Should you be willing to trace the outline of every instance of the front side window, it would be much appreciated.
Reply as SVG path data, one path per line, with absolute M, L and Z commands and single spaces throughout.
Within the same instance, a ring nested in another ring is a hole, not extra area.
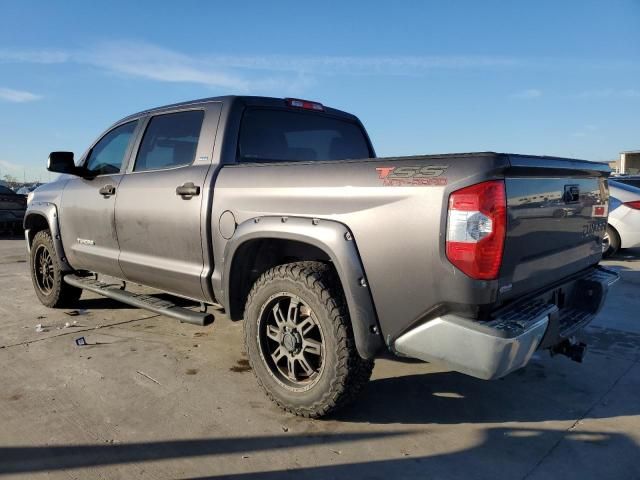
M 140 146 L 135 165 L 134 171 L 142 171 L 164 169 L 191 164 L 194 160 L 204 116 L 204 111 L 199 110 L 160 115 L 151 118 Z
M 106 174 L 116 174 L 120 172 L 123 161 L 137 124 L 137 120 L 119 126 L 115 128 L 102 137 L 91 150 L 86 162 L 85 166 L 87 170 L 97 175 Z

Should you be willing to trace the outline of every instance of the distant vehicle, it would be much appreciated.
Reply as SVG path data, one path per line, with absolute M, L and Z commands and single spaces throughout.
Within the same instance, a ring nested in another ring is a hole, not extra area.
M 616 177 L 614 181 L 612 178 L 609 182 L 610 199 L 608 224 L 605 235 L 603 239 L 603 255 L 607 257 L 614 255 L 621 248 L 631 248 L 640 247 L 640 188 L 634 186 L 626 182 L 622 182 L 620 177 Z
M 35 183 L 31 185 L 26 185 L 18 189 L 16 193 L 20 194 L 21 195 L 27 195 L 43 184 L 44 183 Z
M 106 131 L 76 163 L 72 152 L 51 152 L 47 169 L 64 175 L 31 193 L 25 225 L 33 285 L 39 301 L 52 308 L 75 303 L 84 289 L 198 325 L 212 320 L 205 304 L 220 304 L 232 320 L 244 319 L 246 353 L 259 383 L 276 405 L 299 416 L 320 417 L 354 399 L 371 375 L 374 359 L 387 349 L 399 356 L 442 361 L 452 369 L 483 379 L 499 378 L 527 364 L 536 350 L 551 350 L 581 362 L 586 347 L 574 336 L 596 316 L 617 274 L 600 267 L 602 239 L 607 226 L 609 166 L 599 163 L 559 158 L 493 153 L 479 153 L 377 158 L 364 128 L 356 117 L 312 101 L 255 97 L 218 97 L 151 109 L 122 119 Z M 125 290 L 122 282 L 140 284 L 203 303 L 201 313 Z
M 12 230 L 15 231 L 21 229 L 27 206 L 26 197 L 18 194 L 6 186 L 0 186 L 0 231 Z

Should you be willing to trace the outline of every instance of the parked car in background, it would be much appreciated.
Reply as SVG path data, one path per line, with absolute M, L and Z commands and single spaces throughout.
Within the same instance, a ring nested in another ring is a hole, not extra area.
M 23 185 L 18 190 L 17 188 L 17 193 L 21 195 L 27 195 L 32 192 L 40 186 L 44 184 L 43 183 L 37 182 L 36 183 Z
M 640 175 L 631 175 L 629 176 L 618 176 L 612 177 L 612 180 L 621 183 L 632 186 L 638 188 L 640 188 Z
M 9 231 L 16 231 L 21 229 L 27 206 L 26 196 L 17 194 L 9 188 L 4 186 L 0 186 L 0 232 Z
M 603 241 L 603 253 L 606 257 L 613 255 L 621 248 L 629 248 L 640 247 L 640 188 L 633 186 L 627 182 L 623 182 L 620 177 L 616 177 L 615 180 L 609 180 L 609 190 L 610 194 L 609 215 L 607 229 Z

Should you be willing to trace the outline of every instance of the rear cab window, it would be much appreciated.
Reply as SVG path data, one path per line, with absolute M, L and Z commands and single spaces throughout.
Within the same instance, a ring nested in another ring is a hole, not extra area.
M 372 154 L 365 134 L 360 124 L 349 120 L 313 112 L 309 112 L 260 108 L 250 108 L 245 111 L 242 119 L 238 144 L 238 161 L 243 162 L 296 161 L 320 161 L 369 158 Z

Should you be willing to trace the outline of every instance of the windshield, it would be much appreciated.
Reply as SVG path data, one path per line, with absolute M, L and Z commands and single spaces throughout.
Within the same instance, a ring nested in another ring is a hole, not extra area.
M 245 112 L 242 120 L 238 150 L 239 160 L 246 162 L 269 161 L 306 161 L 356 159 L 369 158 L 371 154 L 367 140 L 361 127 L 356 123 L 345 120 L 313 113 L 280 110 L 250 109 Z

